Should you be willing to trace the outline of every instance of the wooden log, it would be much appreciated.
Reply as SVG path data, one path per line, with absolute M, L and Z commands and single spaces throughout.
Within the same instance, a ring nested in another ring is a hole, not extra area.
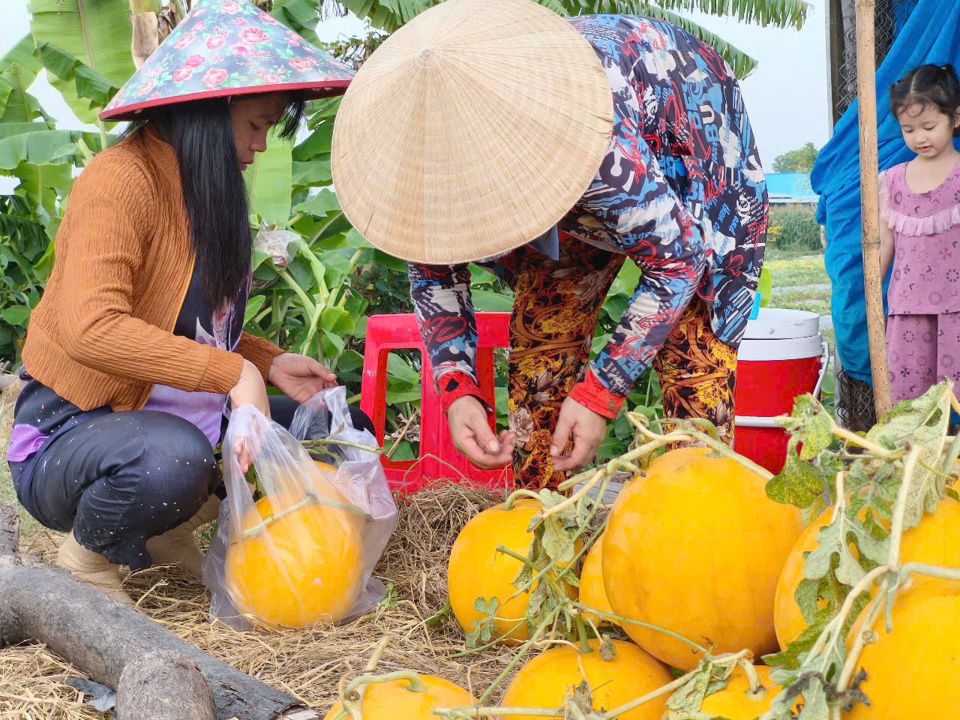
M 0 557 L 5 556 L 14 556 L 17 552 L 19 541 L 19 533 L 20 519 L 19 514 L 16 508 L 4 503 L 0 503 Z
M 116 690 L 127 666 L 158 650 L 170 652 L 194 663 L 212 692 L 217 720 L 318 720 L 319 715 L 295 699 L 204 653 L 189 643 L 178 638 L 130 606 L 120 605 L 95 589 L 77 581 L 66 572 L 30 557 L 2 552 L 5 546 L 17 544 L 19 519 L 14 510 L 15 524 L 4 504 L 0 504 L 0 561 L 0 648 L 25 642 L 41 642 L 96 681 Z
M 181 720 L 186 717 L 195 720 L 216 720 L 216 710 L 212 692 L 196 664 L 180 655 L 169 651 L 154 651 L 127 664 L 122 672 L 117 689 L 117 717 L 123 720 Z
M 882 281 L 880 274 L 879 200 L 878 187 L 878 131 L 876 98 L 875 21 L 876 0 L 857 0 L 856 15 L 857 82 L 858 86 L 862 229 L 862 244 L 864 284 L 872 381 L 877 417 L 881 417 L 891 409 L 891 395 L 886 351 L 885 330 L 886 319 L 883 308 Z

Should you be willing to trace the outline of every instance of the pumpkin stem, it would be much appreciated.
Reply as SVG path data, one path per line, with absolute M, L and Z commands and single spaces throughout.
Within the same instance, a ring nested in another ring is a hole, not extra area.
M 749 683 L 749 693 L 751 697 L 756 698 L 761 697 L 767 693 L 762 684 L 755 667 L 750 656 L 739 659 L 738 663 L 743 669 Z
M 578 613 L 575 617 L 575 621 L 579 638 L 579 654 L 587 654 L 593 651 L 592 650 L 589 645 L 589 640 L 585 623 L 583 619 L 582 614 Z
M 521 497 L 527 497 L 539 502 L 541 499 L 539 495 L 530 490 L 524 489 L 521 488 L 513 491 L 507 498 L 504 504 L 504 510 L 511 510 L 515 501 Z
M 399 681 L 406 681 L 408 691 L 418 693 L 427 693 L 427 688 L 420 677 L 416 672 L 408 670 L 400 670 L 379 675 L 367 674 L 358 677 L 346 685 L 345 694 L 345 700 L 351 699 L 358 690 L 372 684 L 381 684 Z
M 305 491 L 303 499 L 291 506 L 280 510 L 251 527 L 241 531 L 240 535 L 245 538 L 265 530 L 278 521 L 311 505 L 325 505 L 357 515 L 366 519 L 370 516 L 365 512 L 351 505 L 327 498 L 322 498 L 311 489 Z
M 635 625 L 664 634 L 689 645 L 699 652 L 706 658 L 712 660 L 709 651 L 697 643 L 679 634 L 661 627 L 640 621 L 628 619 L 612 613 L 608 613 L 595 609 L 574 601 L 569 601 L 569 604 L 575 607 L 601 617 L 615 620 L 619 623 L 627 623 Z
M 349 447 L 376 454 L 383 455 L 385 451 L 380 448 L 350 442 L 334 437 L 301 440 L 301 444 L 307 452 L 323 452 L 328 455 L 331 454 L 325 450 L 326 446 L 336 446 Z

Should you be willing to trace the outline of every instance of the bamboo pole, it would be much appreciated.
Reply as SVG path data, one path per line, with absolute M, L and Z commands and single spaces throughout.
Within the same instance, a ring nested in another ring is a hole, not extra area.
M 862 223 L 862 250 L 867 323 L 875 406 L 878 418 L 888 412 L 891 406 L 891 395 L 887 362 L 880 262 L 878 171 L 878 128 L 876 98 L 875 21 L 876 0 L 856 0 L 856 13 L 857 82 L 859 102 L 859 127 Z

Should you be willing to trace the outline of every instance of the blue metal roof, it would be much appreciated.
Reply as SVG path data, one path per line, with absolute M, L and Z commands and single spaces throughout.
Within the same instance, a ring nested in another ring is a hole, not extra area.
M 771 202 L 779 202 L 816 203 L 819 199 L 817 194 L 812 189 L 809 173 L 768 173 L 766 177 L 767 187 Z

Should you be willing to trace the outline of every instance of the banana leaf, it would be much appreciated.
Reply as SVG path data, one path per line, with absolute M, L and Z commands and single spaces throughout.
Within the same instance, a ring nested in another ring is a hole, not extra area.
M 128 17 L 129 7 L 127 0 L 30 0 L 29 11 L 32 15 L 32 34 L 38 46 L 49 42 L 66 55 L 76 59 L 90 70 L 105 78 L 116 87 L 120 87 L 133 73 L 135 69 L 131 53 L 132 27 Z M 48 77 L 52 85 L 57 88 L 76 115 L 83 123 L 96 123 L 97 113 L 103 105 L 101 92 L 85 73 L 78 79 L 75 65 L 72 73 L 66 71 L 60 60 L 51 57 L 50 61 L 56 63 L 53 72 L 48 65 Z M 95 91 L 99 98 L 84 97 L 84 93 Z M 70 77 L 66 79 L 57 72 L 64 72 Z
M 28 93 L 27 89 L 33 84 L 39 72 L 43 67 L 36 50 L 32 35 L 26 35 L 0 60 L 0 123 L 28 123 L 41 117 L 50 128 L 54 128 L 54 123 L 44 112 L 37 99 Z
M 274 0 L 271 15 L 283 24 L 299 34 L 310 42 L 316 45 L 321 44 L 316 34 L 315 29 L 319 19 L 321 7 L 321 0 Z
M 73 166 L 68 163 L 39 165 L 24 162 L 8 173 L 21 181 L 15 190 L 16 194 L 27 198 L 38 206 L 47 216 L 52 217 L 58 214 L 57 201 L 68 194 L 73 182 Z
M 73 81 L 78 97 L 89 99 L 99 107 L 105 106 L 119 88 L 103 75 L 92 70 L 75 57 L 49 42 L 40 42 L 37 47 L 42 61 L 47 70 L 62 81 Z
M 56 165 L 73 162 L 82 163 L 83 153 L 78 143 L 82 141 L 92 154 L 101 151 L 101 140 L 99 134 L 79 131 L 57 130 L 44 130 L 37 132 L 23 133 L 0 139 L 0 170 L 12 170 L 24 163 L 36 165 Z
M 290 218 L 292 175 L 292 144 L 270 135 L 267 151 L 257 154 L 255 161 L 244 173 L 244 178 L 247 185 L 250 202 L 250 213 L 258 215 L 261 219 L 269 224 L 285 225 Z
M 620 14 L 639 15 L 669 21 L 713 47 L 730 65 L 738 77 L 744 78 L 756 67 L 756 60 L 700 25 L 676 13 L 679 12 L 700 12 L 712 15 L 733 17 L 743 21 L 769 26 L 802 28 L 808 16 L 809 4 L 801 0 L 657 0 L 653 2 L 649 0 L 535 0 L 540 4 L 564 16 L 573 16 L 595 14 Z M 420 13 L 435 4 L 436 0 L 340 0 L 341 4 L 362 19 L 368 19 L 373 27 L 391 33 Z

